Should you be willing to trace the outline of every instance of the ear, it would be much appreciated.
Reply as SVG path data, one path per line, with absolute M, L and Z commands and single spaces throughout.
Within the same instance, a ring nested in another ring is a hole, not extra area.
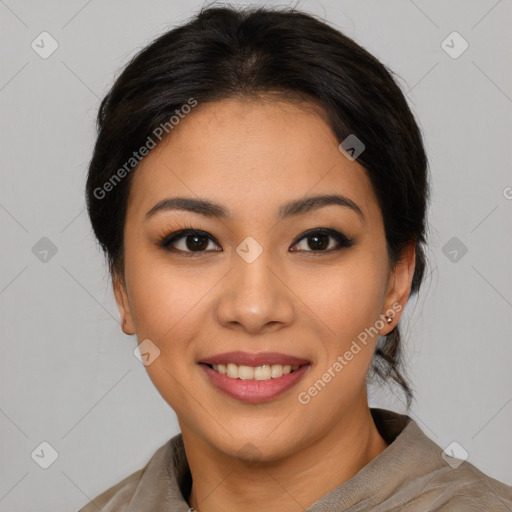
M 400 260 L 391 271 L 385 303 L 385 309 L 382 316 L 385 326 L 381 331 L 381 335 L 385 335 L 395 328 L 402 314 L 410 294 L 415 267 L 415 242 L 411 242 L 404 250 Z M 390 316 L 393 320 L 388 324 L 385 316 Z
M 115 297 L 121 320 L 121 327 L 124 333 L 128 335 L 132 335 L 135 334 L 135 330 L 126 288 L 124 281 L 121 277 L 117 276 L 113 278 L 113 288 Z

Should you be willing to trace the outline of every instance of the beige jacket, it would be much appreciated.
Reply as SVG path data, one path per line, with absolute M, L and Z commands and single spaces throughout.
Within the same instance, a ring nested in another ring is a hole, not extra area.
M 387 512 L 396 511 L 419 512 L 447 511 L 480 512 L 512 512 L 512 487 L 491 478 L 469 463 L 447 457 L 439 446 L 424 434 L 412 418 L 388 410 L 371 408 L 371 412 L 377 427 L 389 445 L 386 449 L 350 479 L 312 504 L 305 512 Z M 132 474 L 88 503 L 78 512 L 192 512 L 187 502 L 192 482 L 181 434 L 177 434 L 158 449 L 144 468 Z

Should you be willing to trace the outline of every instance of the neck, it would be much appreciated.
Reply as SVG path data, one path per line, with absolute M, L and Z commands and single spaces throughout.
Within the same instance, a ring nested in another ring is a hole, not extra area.
M 205 445 L 189 430 L 182 427 L 182 433 L 193 482 L 188 504 L 198 512 L 215 512 L 219 510 L 243 510 L 249 512 L 265 510 L 269 512 L 290 512 L 305 509 L 330 491 L 346 482 L 388 446 L 377 430 L 366 401 L 362 405 L 351 411 L 329 432 L 294 455 L 278 461 L 254 462 L 241 461 L 226 456 Z

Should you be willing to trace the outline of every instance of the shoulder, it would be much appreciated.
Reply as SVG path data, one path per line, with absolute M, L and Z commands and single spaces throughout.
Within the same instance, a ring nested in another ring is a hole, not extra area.
M 181 440 L 181 436 L 178 435 L 165 443 L 156 450 L 146 465 L 142 468 L 134 472 L 113 486 L 98 495 L 79 510 L 78 512 L 126 512 L 140 498 L 140 494 L 148 492 L 156 496 L 161 493 L 162 489 L 168 486 L 167 465 L 172 458 L 173 450 L 175 450 Z
M 462 460 L 450 455 L 422 431 L 413 419 L 390 411 L 380 410 L 374 415 L 382 431 L 389 437 L 391 442 L 387 449 L 368 467 L 372 470 L 367 474 L 373 482 L 380 481 L 377 501 L 386 511 L 419 512 L 431 511 L 442 512 L 473 512 L 485 510 L 495 512 L 512 512 L 512 487 L 485 474 L 467 460 Z
M 487 475 L 469 462 L 447 456 L 441 447 L 425 436 L 423 444 L 430 453 L 429 470 L 419 474 L 417 480 L 409 487 L 409 491 L 413 490 L 414 484 L 422 484 L 417 487 L 416 492 L 411 492 L 403 510 L 412 511 L 434 510 L 441 512 L 475 512 L 485 510 L 496 512 L 512 512 L 512 487 Z
M 440 512 L 479 512 L 483 510 L 495 512 L 510 512 L 512 508 L 512 487 L 511 487 L 484 474 L 468 462 L 464 462 L 460 467 L 455 470 L 450 468 L 443 468 L 430 474 L 427 481 L 421 482 L 421 487 L 415 495 L 404 502 L 396 510 L 411 512 L 430 510 Z
M 145 468 L 141 468 L 118 483 L 97 496 L 77 512 L 110 512 L 114 511 L 119 512 L 124 512 L 134 494 Z

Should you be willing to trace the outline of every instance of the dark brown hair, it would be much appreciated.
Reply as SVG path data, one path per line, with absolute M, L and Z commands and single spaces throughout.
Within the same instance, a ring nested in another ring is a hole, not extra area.
M 429 196 L 428 165 L 420 130 L 391 71 L 356 42 L 317 18 L 295 9 L 214 7 L 204 8 L 188 22 L 163 34 L 136 55 L 124 69 L 101 103 L 97 120 L 98 134 L 86 184 L 87 207 L 95 235 L 106 254 L 112 276 L 123 276 L 123 234 L 130 183 L 137 166 L 133 159 L 134 151 L 145 145 L 148 139 L 193 99 L 200 104 L 231 97 L 257 97 L 271 93 L 289 101 L 305 98 L 322 107 L 332 131 L 340 142 L 353 134 L 366 145 L 357 160 L 366 170 L 373 186 L 383 215 L 389 258 L 393 267 L 399 261 L 407 244 L 415 243 L 416 261 L 411 294 L 417 293 L 425 272 L 426 214 Z M 414 395 L 401 370 L 401 340 L 398 324 L 389 334 L 379 339 L 372 367 L 374 375 L 385 380 L 390 378 L 402 387 L 409 407 Z

